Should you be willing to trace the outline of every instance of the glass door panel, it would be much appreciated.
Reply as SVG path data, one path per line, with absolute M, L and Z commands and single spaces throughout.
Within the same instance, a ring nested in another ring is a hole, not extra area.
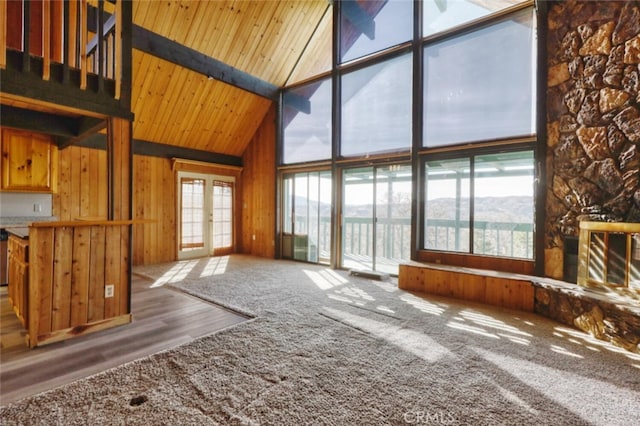
M 374 193 L 374 167 L 369 167 L 344 170 L 343 178 L 342 230 L 342 267 L 352 269 L 373 269 L 374 245 Z
M 343 174 L 342 239 L 342 248 L 341 267 L 352 269 L 367 269 L 397 275 L 399 263 L 410 259 L 411 247 L 411 202 L 412 180 L 411 166 L 395 164 L 382 166 L 347 169 Z
M 309 181 L 308 174 L 297 174 L 294 182 L 295 186 L 294 207 L 295 216 L 294 223 L 294 249 L 293 258 L 297 260 L 301 260 L 305 261 L 309 260 L 309 210 L 309 204 L 308 187 Z
M 318 172 L 319 181 L 318 212 L 318 256 L 318 262 L 321 263 L 329 264 L 331 260 L 331 254 L 332 230 L 331 226 L 332 206 L 332 176 L 331 171 Z
M 194 257 L 206 255 L 208 248 L 206 247 L 205 196 L 205 179 L 183 176 L 179 178 L 180 192 L 180 230 L 179 253 L 183 253 L 187 257 Z
M 329 263 L 331 250 L 331 172 L 326 170 L 321 172 L 303 172 L 285 175 L 283 179 L 283 222 L 282 226 L 283 232 L 281 253 L 283 257 L 303 261 L 317 263 Z
M 178 259 L 185 259 L 232 253 L 234 249 L 234 225 L 233 221 L 234 187 L 234 181 L 232 177 L 218 176 L 184 172 L 179 172 L 178 179 L 179 218 L 178 223 Z
M 213 185 L 212 207 L 213 211 L 213 254 L 217 255 L 229 253 L 233 251 L 233 192 L 234 186 L 232 182 L 214 180 Z
M 376 168 L 376 233 L 375 270 L 394 275 L 398 275 L 398 266 L 401 261 L 410 259 L 411 235 L 411 197 L 412 185 L 411 176 L 411 165 L 390 165 Z

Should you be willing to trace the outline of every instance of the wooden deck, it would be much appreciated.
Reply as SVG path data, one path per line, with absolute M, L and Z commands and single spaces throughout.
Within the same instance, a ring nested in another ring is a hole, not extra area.
M 9 305 L 6 286 L 0 289 L 0 406 L 21 398 L 54 388 L 145 356 L 189 342 L 197 338 L 245 321 L 247 317 L 172 289 L 164 287 L 151 288 L 152 281 L 133 275 L 132 307 L 133 323 L 69 340 L 32 349 L 28 349 L 24 339 L 25 331 Z

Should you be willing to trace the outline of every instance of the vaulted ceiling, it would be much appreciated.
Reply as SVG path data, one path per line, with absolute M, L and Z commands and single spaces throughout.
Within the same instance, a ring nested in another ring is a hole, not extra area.
M 330 69 L 332 13 L 328 0 L 244 1 L 230 0 L 188 1 L 135 1 L 133 8 L 134 24 L 275 86 L 279 87 L 314 76 Z M 271 105 L 273 101 L 142 51 L 133 49 L 132 108 L 135 115 L 134 138 L 147 141 L 237 156 L 241 156 Z

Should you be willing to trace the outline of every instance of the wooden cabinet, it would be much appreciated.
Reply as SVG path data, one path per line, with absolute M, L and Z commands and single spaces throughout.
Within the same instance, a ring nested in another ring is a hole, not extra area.
M 2 166 L 1 189 L 8 191 L 43 192 L 55 192 L 55 169 L 57 165 L 57 148 L 50 136 L 37 133 L 7 128 L 2 128 L 1 160 Z
M 16 314 L 24 326 L 27 327 L 28 321 L 28 294 L 29 272 L 29 248 L 28 239 L 23 239 L 10 234 L 8 242 L 8 296 L 11 303 Z

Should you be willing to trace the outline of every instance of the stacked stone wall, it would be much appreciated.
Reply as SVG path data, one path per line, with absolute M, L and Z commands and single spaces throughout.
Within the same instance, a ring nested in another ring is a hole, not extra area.
M 562 278 L 562 253 L 564 237 L 578 237 L 579 221 L 640 222 L 640 1 L 569 1 L 549 3 L 547 44 L 548 64 L 547 113 L 547 174 L 545 275 L 555 278 Z

